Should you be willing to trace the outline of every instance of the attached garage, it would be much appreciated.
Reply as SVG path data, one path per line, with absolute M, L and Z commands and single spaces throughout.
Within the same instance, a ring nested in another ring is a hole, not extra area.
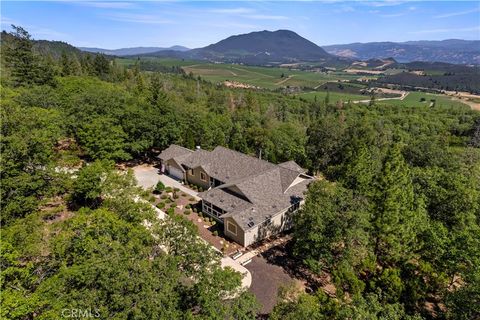
M 175 167 L 171 165 L 170 164 L 167 168 L 168 174 L 172 177 L 179 180 L 183 180 L 184 178 L 184 173 L 182 170 Z

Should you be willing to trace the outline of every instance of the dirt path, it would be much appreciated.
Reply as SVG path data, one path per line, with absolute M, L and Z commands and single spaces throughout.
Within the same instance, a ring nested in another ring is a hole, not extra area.
M 275 77 L 270 75 L 259 73 L 261 72 L 250 71 L 252 70 L 243 69 L 235 67 L 232 66 L 231 68 L 236 70 L 241 71 L 247 72 L 255 74 L 260 75 L 263 77 L 268 77 L 273 78 Z
M 289 76 L 286 78 L 276 83 L 275 84 L 275 85 L 279 85 L 284 83 L 294 77 L 294 75 L 290 75 L 292 76 Z
M 463 92 L 445 91 L 446 95 L 450 97 L 451 97 L 452 100 L 460 102 L 467 105 L 471 107 L 472 110 L 475 110 L 480 111 L 480 103 L 470 100 L 471 99 L 476 99 L 480 102 L 480 96 L 478 95 L 471 94 L 467 92 Z
M 379 98 L 374 100 L 379 101 L 397 100 L 401 100 L 401 101 L 405 99 L 405 97 L 411 92 L 403 91 L 400 97 L 386 98 Z M 367 100 L 363 100 L 351 101 L 356 104 L 359 103 L 368 103 L 372 100 L 369 99 Z
M 468 105 L 473 110 L 480 111 L 480 103 L 478 103 L 471 101 L 467 99 L 464 99 L 456 97 L 451 97 L 451 100 L 460 102 L 461 103 Z

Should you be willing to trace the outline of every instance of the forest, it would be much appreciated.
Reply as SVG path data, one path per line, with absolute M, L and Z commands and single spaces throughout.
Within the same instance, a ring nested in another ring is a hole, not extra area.
M 315 99 L 310 101 L 272 91 L 227 88 L 181 72 L 142 71 L 137 64 L 129 68 L 117 65 L 110 57 L 68 50 L 62 45 L 37 47 L 26 30 L 15 26 L 10 34 L 1 33 L 1 220 L 0 295 L 2 319 L 53 319 L 67 308 L 93 309 L 103 319 L 255 319 L 259 305 L 252 293 L 240 291 L 240 274 L 220 267 L 219 256 L 197 238 L 196 227 L 181 217 L 158 221 L 149 206 L 137 199 L 144 197 L 131 172 L 116 170 L 116 164 L 145 158 L 172 143 L 192 148 L 198 145 L 207 150 L 221 145 L 277 163 L 293 159 L 320 179 L 309 187 L 304 208 L 295 217 L 292 254 L 314 274 L 331 273 L 336 295 L 328 295 L 320 289 L 312 293 L 284 292 L 269 318 L 278 319 L 474 319 L 480 318 L 480 113 L 465 107 L 392 106 L 373 99 L 369 106 Z

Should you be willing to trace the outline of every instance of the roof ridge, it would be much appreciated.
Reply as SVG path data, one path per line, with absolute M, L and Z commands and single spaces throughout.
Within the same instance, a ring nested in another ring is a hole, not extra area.
M 267 163 L 271 165 L 276 165 L 266 160 L 249 155 L 245 153 L 222 146 L 218 145 L 220 146 L 216 146 L 213 151 L 214 151 L 219 148 L 230 151 L 234 153 L 236 153 L 244 157 L 253 159 L 259 161 Z
M 175 146 L 186 150 L 192 152 L 193 152 L 195 151 L 188 148 L 184 147 L 180 145 L 174 144 L 169 145 L 171 146 Z

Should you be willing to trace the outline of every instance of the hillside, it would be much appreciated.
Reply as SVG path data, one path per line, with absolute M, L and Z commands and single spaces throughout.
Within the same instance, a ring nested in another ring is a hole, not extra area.
M 351 43 L 351 44 L 332 45 L 323 47 L 328 53 L 343 57 L 365 60 L 375 58 L 387 58 L 391 57 L 400 62 L 422 61 L 433 62 L 443 62 L 459 64 L 480 64 L 480 41 L 475 41 L 451 39 L 440 41 L 413 41 L 400 43 L 392 42 Z
M 275 31 L 262 31 L 232 36 L 218 42 L 205 47 L 191 50 L 186 52 L 164 51 L 146 54 L 150 56 L 173 57 L 191 59 L 215 61 L 235 63 L 242 63 L 254 65 L 262 65 L 288 63 L 309 62 L 313 62 L 321 64 L 338 64 L 342 60 L 329 54 L 316 44 L 302 37 L 293 31 L 285 30 L 279 30 Z
M 77 47 L 82 51 L 94 53 L 101 53 L 109 55 L 121 56 L 125 56 L 141 54 L 146 54 L 156 52 L 169 50 L 176 51 L 187 51 L 191 49 L 181 46 L 177 45 L 170 47 L 166 48 L 158 47 L 133 47 L 129 48 L 111 49 L 107 49 L 91 47 Z

